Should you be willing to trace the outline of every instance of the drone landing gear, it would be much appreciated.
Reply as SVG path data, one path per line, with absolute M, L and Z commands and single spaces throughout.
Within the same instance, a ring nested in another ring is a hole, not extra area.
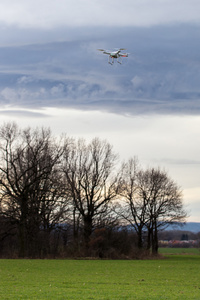
M 112 65 L 114 64 L 114 58 L 109 56 L 108 59 L 108 63 Z M 117 62 L 120 64 L 122 64 L 122 60 L 119 58 L 117 58 Z
M 122 64 L 122 59 L 120 62 L 120 59 L 117 59 L 117 62 L 120 64 Z
M 114 64 L 114 59 L 112 57 L 110 62 L 110 55 L 108 58 L 108 63 L 112 65 Z

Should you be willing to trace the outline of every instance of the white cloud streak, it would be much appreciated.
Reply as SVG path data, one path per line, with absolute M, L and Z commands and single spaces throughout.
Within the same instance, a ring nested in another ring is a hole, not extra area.
M 95 0 L 78 0 L 74 1 L 66 0 L 61 0 L 57 1 L 53 0 L 1 0 L 0 7 L 0 23 L 10 26 L 11 25 L 22 27 L 51 29 L 57 27 L 65 26 L 69 27 L 94 26 L 149 26 L 161 24 L 168 24 L 176 22 L 200 22 L 199 14 L 200 8 L 200 2 L 197 0 L 126 0 L 123 1 L 119 0 L 103 0 L 99 1 Z

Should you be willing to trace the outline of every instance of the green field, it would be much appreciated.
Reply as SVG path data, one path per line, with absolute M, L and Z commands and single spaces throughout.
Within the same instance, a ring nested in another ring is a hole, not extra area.
M 0 260 L 0 299 L 105 299 L 193 299 L 200 300 L 200 255 L 169 255 L 162 259 L 150 260 L 48 260 Z

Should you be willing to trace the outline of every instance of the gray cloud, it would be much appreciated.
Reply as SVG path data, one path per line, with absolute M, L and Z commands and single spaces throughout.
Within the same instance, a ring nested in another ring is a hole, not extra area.
M 181 25 L 183 26 L 140 28 L 131 28 L 119 29 L 116 37 L 114 29 L 107 31 L 103 38 L 101 29 L 96 32 L 91 28 L 87 30 L 88 37 L 83 36 L 82 40 L 67 41 L 28 45 L 0 47 L 0 63 L 1 67 L 0 80 L 0 105 L 15 105 L 28 108 L 38 108 L 51 106 L 76 108 L 86 110 L 99 110 L 132 115 L 137 114 L 159 113 L 164 114 L 200 114 L 200 88 L 199 84 L 200 78 L 200 31 L 198 26 Z M 95 50 L 102 47 L 112 49 L 118 46 L 127 47 L 130 54 L 128 58 L 124 58 L 122 66 L 116 63 L 111 67 L 107 62 L 107 56 Z

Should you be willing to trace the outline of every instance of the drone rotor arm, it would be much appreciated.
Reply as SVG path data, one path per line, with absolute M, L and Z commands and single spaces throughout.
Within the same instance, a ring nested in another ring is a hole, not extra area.
M 122 57 L 128 57 L 128 53 L 119 53 L 119 56 Z
M 102 49 L 96 49 L 99 51 L 104 52 L 102 53 L 110 55 L 112 53 L 110 51 Z

